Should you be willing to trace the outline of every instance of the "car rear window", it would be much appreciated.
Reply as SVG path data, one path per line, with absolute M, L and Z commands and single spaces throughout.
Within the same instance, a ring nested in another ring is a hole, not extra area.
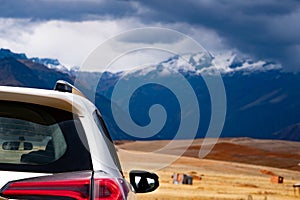
M 89 152 L 87 148 L 85 134 L 79 119 L 75 114 L 62 110 L 50 107 L 32 104 L 16 102 L 0 101 L 0 170 L 28 171 L 37 172 L 61 172 L 83 170 L 88 170 L 92 169 L 91 164 L 91 160 Z

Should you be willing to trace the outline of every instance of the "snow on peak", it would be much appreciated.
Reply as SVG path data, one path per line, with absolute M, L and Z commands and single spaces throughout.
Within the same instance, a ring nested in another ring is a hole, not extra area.
M 157 70 L 158 75 L 165 76 L 179 71 L 184 72 L 192 72 L 198 74 L 206 74 L 210 75 L 219 74 L 232 74 L 236 72 L 241 72 L 244 76 L 253 72 L 263 72 L 271 70 L 278 70 L 282 68 L 280 64 L 275 63 L 262 60 L 254 60 L 248 57 L 242 56 L 236 53 L 228 51 L 229 52 L 225 52 L 213 54 L 206 52 L 193 53 L 180 55 L 175 55 L 166 60 L 159 63 L 153 66 L 142 66 L 130 72 L 127 71 L 126 73 L 132 73 L 138 76 L 143 76 Z M 48 67 L 48 68 L 67 73 L 73 74 L 80 70 L 78 67 L 69 69 L 60 63 L 57 59 L 41 58 L 30 58 L 31 61 L 42 64 Z
M 275 63 L 262 60 L 254 60 L 244 56 L 241 56 L 235 53 L 231 52 L 226 52 L 213 55 L 206 52 L 202 52 L 200 53 L 188 54 L 180 55 L 176 55 L 166 60 L 161 62 L 156 65 L 150 66 L 142 66 L 136 69 L 126 72 L 126 74 L 132 74 L 135 76 L 166 76 L 178 72 L 178 71 L 187 73 L 191 72 L 199 75 L 202 74 L 210 75 L 223 74 L 232 74 L 236 72 L 242 73 L 242 75 L 246 75 L 250 74 L 254 72 L 265 72 L 271 70 L 277 70 L 281 69 L 281 65 Z
M 185 71 L 193 71 L 201 69 L 204 67 L 206 67 L 210 66 L 212 61 L 212 57 L 211 55 L 204 52 L 199 53 L 191 54 L 176 55 L 170 58 L 169 59 L 158 64 L 160 66 L 167 67 L 173 69 L 179 69 Z
M 37 63 L 44 65 L 50 69 L 52 69 L 63 72 L 67 73 L 69 72 L 68 68 L 61 64 L 58 60 L 58 59 L 45 58 L 41 58 L 33 57 L 35 58 L 30 58 L 31 61 Z
M 278 70 L 283 67 L 279 64 L 263 60 L 254 60 L 250 58 L 240 56 L 236 53 L 230 52 L 224 52 L 219 54 L 211 55 L 206 53 L 202 53 L 190 55 L 189 61 L 188 63 L 184 62 L 177 61 L 177 67 L 187 71 L 194 71 L 199 74 L 203 73 L 210 74 L 214 74 L 217 72 L 223 74 L 238 72 L 243 72 L 244 75 L 254 72 L 263 72 L 271 70 Z M 182 57 L 186 59 L 183 60 L 188 60 L 185 58 L 189 55 L 185 55 Z
M 244 74 L 248 74 L 252 72 L 263 72 L 271 70 L 277 70 L 282 68 L 280 64 L 275 63 L 262 60 L 256 60 L 256 61 L 249 58 L 244 58 L 239 56 L 238 54 L 230 52 L 226 52 L 228 53 L 224 53 L 215 55 L 213 60 L 212 61 L 212 65 L 206 69 L 203 69 L 203 71 L 217 70 L 221 73 L 225 74 L 228 73 L 239 72 L 243 72 Z
M 192 54 L 177 55 L 170 58 L 169 59 L 158 64 L 158 66 L 162 66 L 174 70 L 179 70 L 187 72 L 194 72 L 198 74 L 214 74 L 218 73 L 225 74 L 237 72 L 242 72 L 246 75 L 252 72 L 262 72 L 272 70 L 276 70 L 281 69 L 281 65 L 274 63 L 266 61 L 260 60 L 254 61 L 250 58 L 242 57 L 235 53 L 231 52 L 225 52 L 213 55 L 205 52 L 200 53 Z

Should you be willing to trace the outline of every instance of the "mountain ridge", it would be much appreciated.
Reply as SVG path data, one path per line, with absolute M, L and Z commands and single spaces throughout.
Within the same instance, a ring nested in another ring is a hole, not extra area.
M 287 128 L 293 125 L 297 127 L 300 120 L 300 88 L 299 84 L 300 74 L 283 72 L 279 65 L 266 61 L 254 61 L 250 59 L 239 58 L 233 53 L 218 59 L 224 60 L 220 74 L 223 80 L 227 98 L 227 111 L 225 123 L 221 137 L 249 137 L 269 139 L 280 139 L 300 141 L 300 135 L 296 128 Z M 6 85 L 52 89 L 57 80 L 62 79 L 75 84 L 93 101 L 102 113 L 112 135 L 113 139 L 134 140 L 141 139 L 127 134 L 119 128 L 112 114 L 111 105 L 119 106 L 110 100 L 116 84 L 129 72 L 121 72 L 115 73 L 109 72 L 97 73 L 77 71 L 69 73 L 48 67 L 41 63 L 33 62 L 24 54 L 14 54 L 13 52 L 0 49 L 0 85 Z M 137 76 L 142 79 L 149 79 L 153 77 L 180 72 L 192 87 L 196 94 L 201 109 L 199 126 L 196 137 L 203 138 L 209 126 L 211 114 L 211 102 L 210 95 L 204 80 L 201 76 L 203 72 L 207 76 L 213 76 L 216 68 L 209 66 L 217 56 L 204 57 L 195 54 L 191 56 L 195 65 L 186 64 L 186 60 L 180 60 L 180 55 L 161 62 L 151 68 L 132 71 L 128 81 Z M 138 89 L 131 98 L 130 105 L 130 113 L 133 121 L 140 126 L 144 126 L 150 123 L 149 112 L 150 107 L 155 104 L 162 104 L 166 110 L 169 117 L 161 131 L 146 140 L 163 139 L 172 139 L 176 134 L 180 120 L 180 108 L 175 96 L 165 88 L 154 84 L 144 86 Z M 119 113 L 125 112 L 122 107 L 117 107 Z M 186 133 L 186 138 L 192 137 L 191 133 Z M 89 93 L 96 90 L 96 94 Z M 189 55 L 184 55 L 190 60 Z M 56 59 L 52 59 L 57 65 Z M 181 62 L 181 66 L 177 62 Z

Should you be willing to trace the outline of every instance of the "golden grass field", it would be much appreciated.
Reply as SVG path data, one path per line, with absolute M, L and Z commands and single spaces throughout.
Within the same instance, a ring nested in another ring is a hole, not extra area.
M 124 142 L 118 142 L 117 149 L 126 176 L 128 176 L 128 172 L 133 169 L 142 169 L 154 171 L 159 175 L 160 182 L 160 186 L 156 191 L 146 194 L 138 194 L 138 199 L 161 199 L 165 200 L 170 199 L 209 200 L 207 199 L 234 200 L 296 200 L 300 199 L 300 193 L 294 191 L 293 184 L 300 183 L 300 166 L 297 165 L 300 161 L 300 143 L 296 142 L 292 142 L 269 140 L 256 140 L 248 138 L 230 138 L 226 139 L 220 139 L 210 154 L 203 159 L 198 158 L 198 152 L 200 148 L 201 140 L 195 140 L 183 155 L 179 157 L 175 155 L 184 145 L 186 141 L 177 141 L 176 148 L 170 149 L 162 153 L 154 152 L 166 145 L 170 141 Z M 179 173 L 185 173 L 194 176 L 193 185 L 173 185 L 171 176 L 174 172 Z M 281 184 L 270 182 L 270 173 L 284 177 L 284 182 Z

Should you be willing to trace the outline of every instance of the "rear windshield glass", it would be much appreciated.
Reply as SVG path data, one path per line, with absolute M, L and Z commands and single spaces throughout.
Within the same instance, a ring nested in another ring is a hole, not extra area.
M 32 122 L 25 120 L 13 119 L 15 118 L 0 117 L 0 143 L 2 148 L 0 148 L 0 162 L 21 164 L 25 163 L 32 164 L 45 164 L 53 162 L 57 160 L 63 156 L 66 151 L 67 147 L 66 142 L 61 129 L 58 122 L 50 125 L 45 125 Z
M 59 172 L 91 169 L 91 165 L 90 156 L 85 144 L 86 142 L 84 133 L 80 121 L 77 116 L 69 112 L 49 107 L 31 104 L 14 102 L 0 101 L 0 169 L 13 169 L 19 171 L 54 172 Z

